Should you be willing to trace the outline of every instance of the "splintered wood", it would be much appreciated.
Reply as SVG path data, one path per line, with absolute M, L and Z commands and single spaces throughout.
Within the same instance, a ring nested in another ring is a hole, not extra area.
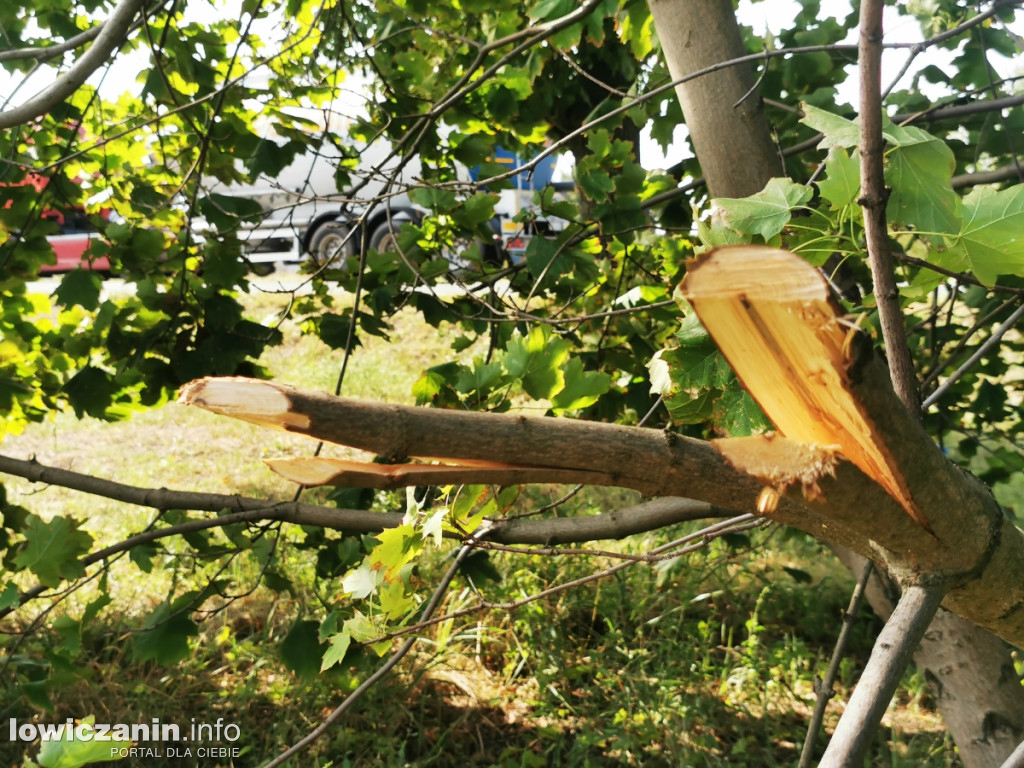
M 566 450 L 545 465 L 496 461 L 465 455 L 473 450 L 469 444 L 478 429 L 450 424 L 454 418 L 464 425 L 468 419 L 475 423 L 482 417 L 492 426 L 504 425 L 507 434 L 510 424 L 508 418 L 367 403 L 304 392 L 283 384 L 236 377 L 198 379 L 185 385 L 179 393 L 179 402 L 248 422 L 372 452 L 384 457 L 389 463 L 366 462 L 314 456 L 266 460 L 266 464 L 277 473 L 294 482 L 308 486 L 331 485 L 380 488 L 395 488 L 420 485 L 476 484 L 513 485 L 535 483 L 614 485 L 629 480 L 618 473 L 591 469 L 585 460 L 574 466 Z M 440 421 L 449 422 L 449 438 L 458 434 L 458 442 L 439 439 Z M 493 454 L 502 441 L 482 439 L 482 450 Z M 455 452 L 451 455 L 431 456 L 439 442 Z M 513 431 L 522 432 L 527 420 L 513 419 Z M 519 449 L 515 458 L 525 453 Z
M 849 343 L 857 331 L 841 318 L 841 312 L 831 299 L 825 279 L 810 265 L 795 254 L 768 247 L 741 246 L 716 249 L 702 255 L 691 265 L 680 289 L 742 383 L 785 438 L 840 453 L 883 487 L 919 525 L 928 527 L 881 435 L 857 397 L 851 391 L 851 373 L 855 370 L 858 345 Z M 786 486 L 794 477 L 788 468 L 779 465 L 776 478 L 769 472 L 761 478 L 773 485 Z M 741 453 L 750 461 L 750 443 Z

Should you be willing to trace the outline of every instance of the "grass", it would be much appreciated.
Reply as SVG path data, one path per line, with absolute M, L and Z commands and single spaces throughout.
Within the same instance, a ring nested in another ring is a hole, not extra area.
M 409 659 L 292 766 L 795 766 L 813 701 L 812 680 L 824 670 L 853 581 L 817 543 L 792 531 L 770 529 L 727 541 L 719 540 L 696 554 L 653 567 L 644 565 L 515 610 L 478 613 L 428 632 Z M 208 601 L 186 655 L 171 666 L 136 660 L 130 649 L 140 620 L 170 592 L 204 580 L 201 565 L 144 572 L 124 560 L 109 569 L 113 603 L 85 625 L 73 622 L 98 593 L 84 588 L 49 614 L 25 643 L 12 634 L 1 641 L 9 662 L 0 696 L 0 717 L 53 722 L 94 713 L 98 722 L 236 723 L 243 755 L 234 761 L 202 760 L 203 765 L 258 765 L 310 731 L 380 660 L 367 649 L 321 676 L 303 679 L 281 663 L 281 647 L 300 621 L 321 618 L 338 585 L 316 575 L 319 552 L 303 547 L 304 533 L 289 529 L 278 549 L 292 586 L 288 591 L 251 590 L 261 571 L 257 556 L 237 557 L 222 576 L 224 597 Z M 262 458 L 311 452 L 311 442 L 171 404 L 114 425 L 62 416 L 5 442 L 3 452 L 135 484 L 289 498 L 294 490 L 264 468 Z M 390 342 L 366 338 L 346 375 L 344 394 L 410 403 L 410 386 L 446 339 L 410 313 L 397 317 Z M 909 672 L 876 742 L 873 766 L 951 766 L 959 764 L 919 679 Z M 46 517 L 70 511 L 98 541 L 111 542 L 146 525 L 153 513 L 54 488 L 39 488 L 12 480 L 6 483 L 9 499 Z M 508 601 L 584 575 L 611 563 L 607 557 L 500 554 L 492 559 L 503 579 L 482 586 L 488 600 Z M 313 389 L 333 389 L 341 356 L 288 326 L 285 343 L 262 360 L 280 380 Z M 879 624 L 862 612 L 840 682 L 840 702 L 849 692 Z M 587 489 L 559 512 L 582 515 L 636 501 L 624 491 Z M 601 546 L 639 553 L 680 534 L 674 529 Z M 443 607 L 455 609 L 474 598 L 465 581 L 457 579 Z M 418 565 L 417 577 L 427 588 L 446 564 L 436 556 Z M 556 496 L 556 489 L 535 488 L 520 497 L 524 508 L 540 506 Z M 0 766 L 20 764 L 24 747 L 0 739 Z M 189 764 L 165 756 L 134 763 L 154 768 Z M 255 295 L 252 312 L 273 313 L 275 298 Z M 827 724 L 834 725 L 842 705 L 831 702 Z M 377 503 L 393 507 L 400 501 L 382 494 Z M 17 620 L 23 628 L 35 612 L 23 612 Z M 186 561 L 186 547 L 171 555 Z

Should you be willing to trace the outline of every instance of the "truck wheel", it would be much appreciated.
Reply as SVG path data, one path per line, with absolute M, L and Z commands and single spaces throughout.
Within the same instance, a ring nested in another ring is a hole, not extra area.
M 408 219 L 396 219 L 390 222 L 386 220 L 376 227 L 371 234 L 368 244 L 368 250 L 374 250 L 379 253 L 392 252 L 398 252 L 397 237 L 397 229 Z
M 310 242 L 310 251 L 311 257 L 317 267 L 329 266 L 334 269 L 345 269 L 349 259 L 354 253 L 353 238 L 346 239 L 349 233 L 348 227 L 336 222 L 328 222 L 317 228 Z

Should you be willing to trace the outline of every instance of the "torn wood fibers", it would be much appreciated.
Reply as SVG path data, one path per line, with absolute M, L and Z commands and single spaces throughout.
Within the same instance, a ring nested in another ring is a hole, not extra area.
M 682 496 L 741 512 L 755 511 L 881 562 L 900 583 L 943 583 L 949 586 L 944 606 L 1024 649 L 1024 533 L 1007 518 L 986 487 L 951 464 L 890 389 L 886 367 L 873 354 L 870 343 L 841 317 L 820 274 L 797 256 L 771 248 L 742 246 L 712 250 L 693 262 L 681 290 L 745 386 L 777 427 L 777 434 L 706 442 L 655 430 L 558 418 L 406 407 L 333 397 L 257 380 L 233 378 L 198 379 L 182 388 L 179 401 L 225 415 L 371 452 L 390 464 L 305 458 L 268 461 L 272 469 L 300 483 L 390 487 L 455 484 L 581 483 L 632 488 L 650 496 Z
M 780 446 L 767 450 L 773 435 L 736 440 L 718 440 L 714 444 L 733 465 L 782 491 L 798 481 L 810 500 L 820 496 L 818 477 L 833 470 L 832 454 L 839 453 L 885 489 L 918 524 L 930 530 L 878 428 L 849 385 L 865 355 L 871 355 L 869 344 L 857 343 L 860 330 L 843 319 L 830 294 L 826 280 L 810 264 L 788 252 L 764 247 L 740 247 L 710 251 L 690 265 L 681 290 L 744 386 L 785 439 L 804 444 L 787 448 L 793 460 L 779 464 Z

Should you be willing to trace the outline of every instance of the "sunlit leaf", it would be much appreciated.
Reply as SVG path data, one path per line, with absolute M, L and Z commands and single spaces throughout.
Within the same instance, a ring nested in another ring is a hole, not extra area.
M 14 558 L 14 562 L 19 568 L 31 570 L 43 585 L 56 588 L 65 579 L 71 579 L 84 575 L 85 569 L 79 558 L 88 551 L 93 539 L 87 532 L 79 530 L 77 522 L 68 517 L 55 517 L 47 522 L 32 514 L 28 519 L 24 530 L 25 544 L 21 550 Z
M 793 210 L 805 204 L 811 199 L 813 192 L 808 186 L 799 184 L 785 178 L 772 178 L 763 190 L 749 197 L 737 199 L 719 198 L 714 201 L 717 206 L 724 211 L 725 219 L 729 227 L 744 234 L 759 235 L 767 241 L 781 232 L 791 218 Z
M 858 159 L 841 147 L 835 147 L 830 150 L 826 161 L 824 178 L 818 182 L 818 187 L 823 198 L 829 202 L 831 210 L 840 210 L 854 201 L 859 193 L 860 183 Z
M 994 285 L 999 275 L 1007 274 L 1024 277 L 1024 185 L 1017 185 L 998 192 L 985 188 L 977 188 L 963 200 L 964 215 L 962 229 L 954 241 L 954 250 L 964 255 L 978 278 L 987 285 Z

